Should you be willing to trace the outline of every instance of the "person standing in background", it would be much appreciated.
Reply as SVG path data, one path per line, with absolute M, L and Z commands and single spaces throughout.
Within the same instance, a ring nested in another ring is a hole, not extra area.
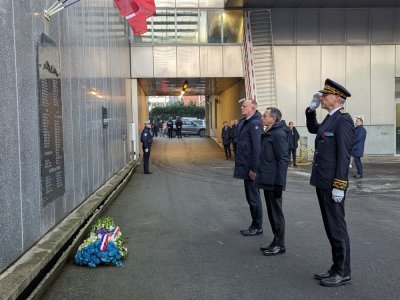
M 172 135 L 173 129 L 173 121 L 171 116 L 169 119 L 170 120 L 168 120 L 166 125 L 167 125 L 168 134 L 168 138 L 171 139 L 173 138 L 173 133 Z
M 356 179 L 363 178 L 363 170 L 361 161 L 361 157 L 363 157 L 366 137 L 367 136 L 367 132 L 363 125 L 363 120 L 361 117 L 357 117 L 359 118 L 356 118 L 355 131 L 355 138 L 353 144 L 352 150 L 352 154 L 357 170 L 357 174 L 353 176 Z
M 236 151 L 238 135 L 238 121 L 236 118 L 233 122 L 231 129 L 231 133 L 233 149 L 234 154 L 236 157 Z
M 150 120 L 149 120 L 145 122 L 145 127 L 142 132 L 141 134 L 141 138 L 143 153 L 143 160 L 144 174 L 152 174 L 149 169 L 149 163 L 151 148 L 153 142 L 153 138 L 151 130 L 151 124 Z
M 237 146 L 235 158 L 234 178 L 243 179 L 244 183 L 246 199 L 249 205 L 252 219 L 251 225 L 246 229 L 240 231 L 243 236 L 255 236 L 263 233 L 263 221 L 262 206 L 259 189 L 255 182 L 256 174 L 259 160 L 259 156 L 261 145 L 261 135 L 263 131 L 263 123 L 261 117 L 261 115 L 257 109 L 257 102 L 254 100 L 244 100 L 241 106 L 241 112 L 244 117 L 238 124 L 238 131 Z
M 176 124 L 176 130 L 177 136 L 178 138 L 182 138 L 182 128 L 183 124 L 182 120 L 178 117 L 176 117 L 175 126 Z
M 289 122 L 289 130 L 290 128 L 289 135 L 289 166 L 291 163 L 290 159 L 292 155 L 293 162 L 292 165 L 294 166 L 292 167 L 297 167 L 296 160 L 296 153 L 298 146 L 299 139 L 300 137 L 298 132 L 296 128 L 294 127 L 293 122 Z
M 226 121 L 224 121 L 223 124 L 222 132 L 221 133 L 221 137 L 224 148 L 226 160 L 228 160 L 232 159 L 231 150 L 230 151 L 231 137 L 231 129 L 228 125 Z

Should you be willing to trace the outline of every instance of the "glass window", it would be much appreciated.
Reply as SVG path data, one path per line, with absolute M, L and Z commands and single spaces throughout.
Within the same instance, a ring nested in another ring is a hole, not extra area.
M 161 9 L 157 10 L 155 16 L 153 16 L 153 25 L 154 43 L 161 43 L 165 44 L 168 43 L 172 43 L 172 44 L 176 42 L 175 35 L 175 10 L 165 10 Z
M 177 44 L 188 43 L 198 43 L 199 22 L 198 9 L 194 10 L 177 10 Z
M 242 10 L 227 10 L 223 12 L 223 37 L 224 35 L 223 42 L 226 43 L 240 43 L 242 42 L 243 34 L 243 15 Z
M 200 43 L 222 43 L 221 31 L 221 27 L 222 23 L 221 21 L 222 17 L 221 10 L 204 10 L 200 12 Z

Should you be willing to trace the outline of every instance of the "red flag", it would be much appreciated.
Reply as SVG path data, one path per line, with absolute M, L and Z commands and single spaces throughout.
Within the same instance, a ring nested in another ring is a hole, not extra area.
M 146 19 L 154 15 L 156 10 L 154 0 L 114 0 L 120 12 L 120 14 L 126 18 L 132 29 L 135 36 L 137 36 L 147 32 L 147 26 Z

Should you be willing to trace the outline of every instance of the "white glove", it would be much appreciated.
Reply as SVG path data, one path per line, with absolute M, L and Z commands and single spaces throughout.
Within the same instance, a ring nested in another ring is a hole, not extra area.
M 150 151 L 149 150 L 147 147 L 145 150 L 146 153 Z
M 313 95 L 313 99 L 311 101 L 309 105 L 309 107 L 311 110 L 315 110 L 319 107 L 320 103 L 320 98 L 322 94 L 318 92 Z
M 336 203 L 340 203 L 343 200 L 344 196 L 344 190 L 340 190 L 335 188 L 333 188 L 332 193 L 332 198 Z

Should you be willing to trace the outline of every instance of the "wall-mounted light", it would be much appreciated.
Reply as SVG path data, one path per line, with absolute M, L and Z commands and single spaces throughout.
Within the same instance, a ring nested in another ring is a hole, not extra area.
M 215 102 L 216 104 L 220 104 L 220 102 L 221 102 L 219 98 L 215 98 Z

